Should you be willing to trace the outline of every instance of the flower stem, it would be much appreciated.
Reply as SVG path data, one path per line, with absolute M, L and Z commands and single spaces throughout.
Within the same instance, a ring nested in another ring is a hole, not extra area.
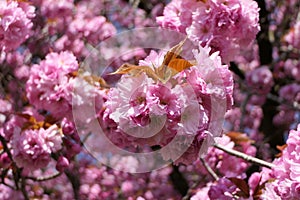
M 243 159 L 247 161 L 261 166 L 266 167 L 271 169 L 271 168 L 275 167 L 275 165 L 266 161 L 259 159 L 255 157 L 253 157 L 244 153 L 237 151 L 233 149 L 228 148 L 216 143 L 215 142 L 214 147 L 223 151 L 229 154 Z

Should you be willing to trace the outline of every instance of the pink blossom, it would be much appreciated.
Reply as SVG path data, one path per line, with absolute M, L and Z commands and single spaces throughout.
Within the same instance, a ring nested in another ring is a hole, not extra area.
M 227 177 L 241 177 L 245 176 L 244 171 L 250 166 L 249 163 L 248 163 L 241 159 L 227 154 L 220 150 L 210 147 L 208 153 L 205 157 L 205 159 L 210 166 L 215 166 L 216 170 L 218 171 L 223 175 Z M 217 143 L 231 149 L 235 149 L 245 153 L 249 155 L 255 156 L 256 152 L 256 148 L 249 143 L 251 142 L 244 142 L 239 145 L 241 145 L 240 147 L 236 147 L 234 146 L 234 142 L 232 142 L 228 136 L 224 135 L 221 137 L 219 137 L 215 139 Z M 240 163 L 237 166 L 236 163 Z
M 4 169 L 7 169 L 12 163 L 12 162 L 7 153 L 2 153 L 0 156 L 0 167 Z
M 70 122 L 67 118 L 63 118 L 61 122 L 61 126 L 63 134 L 70 135 L 74 133 L 75 129 L 75 125 L 71 120 Z
M 87 165 L 90 167 L 87 167 L 81 163 L 80 168 L 80 172 L 82 184 L 80 188 L 80 194 L 81 198 L 86 199 L 99 199 L 99 197 L 105 199 L 109 198 L 112 199 L 118 199 L 120 194 L 126 199 L 161 199 L 159 198 L 168 199 L 180 199 L 180 195 L 174 189 L 170 183 L 168 177 L 172 171 L 172 167 L 167 167 L 162 169 L 153 171 L 148 173 L 140 174 L 135 174 L 125 173 L 121 171 L 116 170 L 112 170 L 103 166 L 98 167 L 93 165 Z
M 57 125 L 52 125 L 44 131 L 44 140 L 46 145 L 50 148 L 51 152 L 56 152 L 62 148 L 62 136 L 59 131 Z
M 60 156 L 57 161 L 56 168 L 58 171 L 62 172 L 66 169 L 67 169 L 69 165 L 69 161 L 66 157 L 62 156 Z
M 279 92 L 279 96 L 284 99 L 290 102 L 299 101 L 300 101 L 300 85 L 296 83 L 291 83 L 293 84 L 289 84 L 284 86 L 280 88 Z
M 54 0 L 56 1 L 50 0 L 43 0 L 40 8 L 41 10 L 42 15 L 52 20 L 66 17 L 71 15 L 74 5 L 73 0 Z
M 0 4 L 0 47 L 1 50 L 8 51 L 13 50 L 17 48 L 32 34 L 31 29 L 33 25 L 31 19 L 35 16 L 34 12 L 35 8 L 27 3 L 19 3 L 16 1 L 1 1 Z
M 213 52 L 220 51 L 220 54 L 224 62 L 228 62 L 234 59 L 234 55 L 237 54 L 240 49 L 245 48 L 254 40 L 256 35 L 260 29 L 258 22 L 259 18 L 258 12 L 259 10 L 257 3 L 255 1 L 235 0 L 223 2 L 224 1 L 216 1 L 212 0 L 206 1 L 197 1 L 191 0 L 187 1 L 175 0 L 166 6 L 163 16 L 157 18 L 157 22 L 163 27 L 172 29 L 187 34 L 190 39 L 197 42 L 203 46 L 208 45 L 212 47 Z
M 3 184 L 0 184 L 0 199 L 4 200 L 19 199 L 23 199 L 22 193 L 19 191 L 14 190 L 11 188 Z M 7 180 L 4 181 L 7 182 Z
M 121 188 L 122 192 L 126 194 L 126 195 L 130 195 L 131 193 L 131 196 L 134 190 L 134 187 L 138 187 L 136 186 L 134 186 L 134 182 L 130 181 L 125 181 L 124 183 L 123 181 Z
M 198 189 L 196 193 L 191 197 L 191 200 L 205 200 L 209 199 L 208 192 L 210 189 L 210 185 L 213 183 L 208 183 L 207 186 L 203 187 Z
M 292 84 L 285 85 L 280 88 L 279 93 L 279 97 L 290 104 L 300 103 L 300 85 L 296 83 L 290 83 Z M 274 116 L 273 120 L 274 124 L 278 126 L 289 125 L 295 121 L 295 110 L 288 106 L 284 104 L 283 104 L 278 107 L 279 108 L 279 112 Z
M 96 83 L 95 84 L 97 85 L 93 85 L 93 84 L 86 81 L 84 77 L 91 77 L 91 74 L 87 72 L 83 73 L 85 74 L 80 75 L 80 76 L 70 80 L 70 84 L 71 84 L 73 88 L 72 95 L 72 107 L 73 117 L 76 122 L 76 123 L 81 124 L 85 126 L 93 120 L 97 118 L 98 112 L 103 109 L 103 104 L 105 100 L 106 96 L 106 90 L 101 88 L 101 86 Z
M 273 78 L 273 76 L 271 72 L 268 68 L 269 67 L 264 66 L 256 69 L 246 74 L 246 79 L 248 86 L 250 86 L 254 93 L 263 94 L 265 94 L 269 93 L 274 83 Z
M 38 109 L 43 109 L 49 111 L 53 116 L 57 118 L 61 118 L 65 116 L 70 117 L 71 113 L 72 93 L 73 86 L 71 81 L 73 78 L 70 74 L 78 69 L 78 64 L 75 57 L 72 53 L 68 52 L 62 52 L 60 53 L 51 53 L 47 55 L 45 60 L 41 61 L 41 63 L 32 66 L 30 76 L 26 86 L 27 96 L 30 102 Z
M 278 200 L 282 200 L 282 199 L 276 192 L 274 186 L 275 188 L 275 186 L 274 182 L 270 182 L 272 183 L 266 183 L 265 188 L 262 193 L 260 197 L 263 200 L 267 200 L 271 199 Z
M 186 28 L 187 27 L 183 26 L 180 18 L 181 6 L 181 0 L 173 0 L 166 6 L 163 12 L 163 16 L 157 17 L 157 19 L 156 20 L 159 25 L 165 28 L 169 28 L 173 30 L 176 30 L 180 32 L 184 32 Z
M 70 23 L 68 31 L 68 35 L 78 38 L 78 37 L 82 37 L 86 38 L 88 42 L 94 45 L 96 45 L 101 41 L 106 39 L 112 35 L 116 33 L 116 31 L 114 27 L 111 23 L 107 22 L 105 17 L 101 16 L 96 16 L 92 18 L 88 18 L 82 13 L 78 13 L 75 19 Z
M 61 148 L 61 143 L 62 141 L 58 131 L 58 128 L 55 124 L 47 129 L 41 128 L 37 130 L 30 130 L 20 131 L 15 131 L 12 144 L 13 148 L 13 157 L 15 161 L 19 167 L 23 167 L 27 170 L 33 170 L 47 166 L 51 159 L 50 154 L 53 152 L 55 152 Z
M 207 83 L 206 89 L 206 93 L 216 99 L 226 102 L 225 109 L 230 109 L 233 103 L 232 92 L 233 94 L 233 80 L 231 72 L 228 69 L 227 65 L 222 65 L 221 58 L 217 52 L 211 54 L 211 48 L 206 47 L 202 48 L 199 44 L 199 50 L 192 50 L 197 63 L 196 67 L 199 72 L 199 76 Z M 204 67 L 209 66 L 211 67 Z
M 274 116 L 273 121 L 274 125 L 277 126 L 288 126 L 294 122 L 295 120 L 295 111 L 289 109 L 283 108 L 286 106 L 282 105 L 284 106 L 279 106 L 279 107 L 281 110 Z
M 298 20 L 295 24 L 290 30 L 288 34 L 284 37 L 285 41 L 287 41 L 293 48 L 298 49 L 300 48 L 300 21 Z
M 300 81 L 300 64 L 298 60 L 290 59 L 289 59 L 285 61 L 284 66 L 284 70 L 285 74 L 289 76 L 290 77 L 294 78 L 295 80 Z
M 115 0 L 113 4 L 109 5 L 108 9 L 113 10 L 112 14 L 111 15 L 111 19 L 116 22 L 122 27 L 120 28 L 136 28 L 143 27 L 156 26 L 153 19 L 147 16 L 148 13 L 145 10 L 138 7 L 135 7 L 121 0 Z
M 148 112 L 149 112 L 148 108 L 142 108 L 141 106 L 145 106 L 147 88 L 153 83 L 153 79 L 147 78 L 144 74 L 137 77 L 122 77 L 120 82 L 118 83 L 117 88 L 118 92 L 118 96 L 114 96 L 112 100 L 107 102 L 113 102 L 118 107 L 115 111 L 110 114 L 110 118 L 114 120 L 115 122 L 119 124 L 120 129 L 125 131 L 132 127 L 136 127 L 136 130 L 140 128 L 137 128 L 141 125 L 139 119 L 145 120 L 145 117 L 150 117 Z M 134 111 L 135 109 L 139 109 L 140 106 L 143 110 L 137 115 Z M 133 112 L 128 112 L 132 109 Z M 133 119 L 134 121 L 129 120 Z
M 216 123 L 224 117 L 224 112 L 232 106 L 232 92 L 233 86 L 232 77 L 226 65 L 222 65 L 221 60 L 217 53 L 210 54 L 210 48 L 199 46 L 199 49 L 193 51 L 197 64 L 173 77 L 172 80 L 164 84 L 142 73 L 135 76 L 127 75 L 122 76 L 115 88 L 110 89 L 107 101 L 103 104 L 106 108 L 103 114 L 104 124 L 111 124 L 112 129 L 106 129 L 108 137 L 121 144 L 125 141 L 134 141 L 131 145 L 135 144 L 139 146 L 144 145 L 158 145 L 162 147 L 162 154 L 165 160 L 169 159 L 173 160 L 180 159 L 175 163 L 191 163 L 197 158 L 200 150 L 200 154 L 204 153 L 212 143 L 214 138 L 220 134 L 216 126 L 210 124 Z M 160 66 L 165 54 L 151 52 L 144 61 L 140 61 L 140 65 L 148 66 L 154 70 Z M 128 135 L 127 139 L 120 139 L 126 134 Z M 217 114 L 214 110 L 218 110 Z
M 237 187 L 228 179 L 226 178 L 220 178 L 217 182 L 217 183 L 211 186 L 208 192 L 208 197 L 209 195 L 210 199 L 230 200 L 234 198 L 233 194 L 236 190 Z
M 13 136 L 14 133 L 19 131 L 19 128 L 23 126 L 26 121 L 26 119 L 17 115 L 13 115 L 4 123 L 3 128 L 3 132 L 1 132 L 2 136 L 7 140 L 10 141 Z
M 0 124 L 1 124 L 5 121 L 6 117 L 6 114 L 8 114 L 12 112 L 12 103 L 4 99 L 1 99 L 0 97 Z
M 296 130 L 290 130 L 288 139 L 287 140 L 287 146 L 282 152 L 282 156 L 274 160 L 273 162 L 275 165 L 272 170 L 272 178 L 275 178 L 275 180 L 267 185 L 266 186 L 265 190 L 262 195 L 265 199 L 271 196 L 275 196 L 285 200 L 292 199 L 297 199 L 300 194 L 300 188 L 299 184 L 300 180 L 300 161 L 299 154 L 300 150 L 299 146 L 300 136 L 300 126 L 299 124 Z M 271 192 L 273 190 L 277 193 Z

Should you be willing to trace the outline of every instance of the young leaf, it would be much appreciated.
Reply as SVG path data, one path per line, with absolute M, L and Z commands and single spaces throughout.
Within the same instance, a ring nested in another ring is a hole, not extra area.
M 151 78 L 156 81 L 161 79 L 154 71 L 151 67 L 147 66 L 139 66 L 127 63 L 125 63 L 116 71 L 112 73 L 110 73 L 110 75 L 119 74 L 129 74 L 133 76 L 136 76 L 143 72 L 147 74 L 147 76 Z
M 123 64 L 118 70 L 112 73 L 110 73 L 111 75 L 116 74 L 129 74 L 133 76 L 139 75 L 139 74 L 143 72 L 147 74 L 147 76 L 151 78 L 156 81 L 161 81 L 159 82 L 165 83 L 170 80 L 173 76 L 182 71 L 194 65 L 190 62 L 184 59 L 179 55 L 182 51 L 182 47 L 187 38 L 186 38 L 178 44 L 173 47 L 167 52 L 161 65 L 157 68 L 154 67 L 154 71 L 151 67 L 147 66 L 139 66 L 127 63 Z
M 172 74 L 173 76 L 182 71 L 192 66 L 193 66 L 189 61 L 182 59 L 174 58 L 176 59 L 171 60 L 169 64 L 168 63 L 168 67 L 172 69 L 173 73 Z
M 180 54 L 182 51 L 182 47 L 185 42 L 187 38 L 186 38 L 178 44 L 173 47 L 167 52 L 161 65 L 156 70 L 156 74 L 164 81 L 162 82 L 167 82 L 170 78 L 178 73 L 183 70 L 187 68 L 192 66 L 192 64 L 185 60 L 180 56 Z

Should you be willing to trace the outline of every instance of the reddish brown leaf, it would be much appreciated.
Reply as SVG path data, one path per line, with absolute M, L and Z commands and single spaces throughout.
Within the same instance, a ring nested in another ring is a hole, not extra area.
M 245 180 L 233 177 L 229 178 L 228 178 L 231 182 L 235 184 L 240 190 L 240 192 L 236 193 L 241 197 L 246 197 L 246 198 L 250 197 L 250 190 L 248 185 Z
M 226 135 L 236 144 L 241 144 L 239 143 L 247 142 L 254 143 L 254 141 L 249 138 L 246 134 L 239 132 L 228 132 Z
M 287 144 L 283 144 L 285 145 L 280 145 L 282 146 L 278 145 L 276 147 L 277 149 L 281 151 L 283 151 L 287 146 Z
M 278 145 L 275 147 L 281 152 L 277 154 L 274 156 L 277 157 L 277 158 L 282 156 L 282 152 L 287 146 L 287 144 L 283 144 L 285 145 L 280 145 L 282 146 Z

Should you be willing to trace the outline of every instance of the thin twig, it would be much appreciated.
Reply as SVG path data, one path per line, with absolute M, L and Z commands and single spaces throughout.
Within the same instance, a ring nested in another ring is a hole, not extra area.
M 216 143 L 215 142 L 214 147 L 223 151 L 229 154 L 243 159 L 247 161 L 261 166 L 266 167 L 271 169 L 271 168 L 275 167 L 275 165 L 266 161 L 256 158 L 241 152 L 237 151 L 233 149 L 228 148 Z
M 26 181 L 24 177 L 22 177 L 21 180 L 21 191 L 23 195 L 25 200 L 29 200 L 29 198 L 28 194 L 26 190 Z
M 79 193 L 80 182 L 79 177 L 74 174 L 76 173 L 72 173 L 74 172 L 68 169 L 64 171 L 66 172 L 65 173 L 67 177 L 71 183 L 73 189 L 74 199 L 75 200 L 80 200 Z
M 14 190 L 16 190 L 16 188 L 11 185 L 9 185 L 9 184 L 5 182 L 5 179 L 9 170 L 10 170 L 8 167 L 7 169 L 3 169 L 1 175 L 1 182 L 4 186 L 5 185 L 10 188 Z
M 219 180 L 219 177 L 218 176 L 208 164 L 204 159 L 205 158 L 200 157 L 200 159 L 203 165 L 206 169 L 209 174 L 217 181 Z
M 11 161 L 13 161 L 12 155 L 7 145 L 6 139 L 1 135 L 0 136 L 0 140 L 2 144 L 3 148 L 3 149 L 7 154 Z
M 140 0 L 130 0 L 129 2 L 132 6 L 133 9 L 136 9 L 140 3 Z
M 83 146 L 84 146 L 84 144 L 88 138 L 90 135 L 91 137 L 92 132 L 89 132 L 89 133 L 85 135 L 85 137 L 81 140 L 80 145 Z
M 299 103 L 294 101 L 294 102 L 291 103 L 287 101 L 282 98 L 277 96 L 270 93 L 268 95 L 267 93 L 267 98 L 276 102 L 282 104 L 289 106 L 291 108 L 295 109 L 300 110 L 300 105 Z
M 1 135 L 0 136 L 0 140 L 2 144 L 3 150 L 5 151 L 12 162 L 12 165 L 15 170 L 11 171 L 13 172 L 13 177 L 17 191 L 19 188 L 18 182 L 20 177 L 19 174 L 20 176 L 19 170 L 20 170 L 17 166 L 13 159 L 12 153 L 11 152 L 9 148 L 8 147 L 6 139 Z
M 57 177 L 61 175 L 61 173 L 59 172 L 56 173 L 45 177 L 32 177 L 28 176 L 24 178 L 29 179 L 30 179 L 34 181 L 40 182 L 45 181 L 56 178 Z
M 16 190 L 16 188 L 11 185 L 9 185 L 9 184 L 4 182 L 3 180 L 1 183 L 2 184 L 12 189 L 12 190 Z
M 219 177 L 218 176 L 208 164 L 204 159 L 203 157 L 200 157 L 200 161 L 201 161 L 203 165 L 211 176 L 217 181 L 219 180 Z M 200 180 L 197 181 L 197 182 L 190 187 L 187 193 L 182 199 L 183 200 L 189 200 L 191 197 L 193 192 L 193 188 L 194 190 L 199 184 Z

